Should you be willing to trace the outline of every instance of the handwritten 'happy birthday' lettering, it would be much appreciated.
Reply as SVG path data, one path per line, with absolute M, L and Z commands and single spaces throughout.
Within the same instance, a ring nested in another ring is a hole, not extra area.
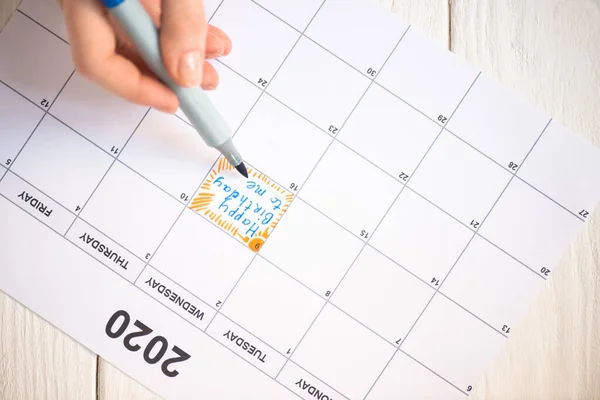
M 266 176 L 250 168 L 248 180 L 241 179 L 236 173 L 231 171 L 229 164 L 219 163 L 218 167 L 213 170 L 201 187 L 201 190 L 191 203 L 191 208 L 202 213 L 221 227 L 248 244 L 254 251 L 258 251 L 287 208 L 293 195 L 269 180 Z

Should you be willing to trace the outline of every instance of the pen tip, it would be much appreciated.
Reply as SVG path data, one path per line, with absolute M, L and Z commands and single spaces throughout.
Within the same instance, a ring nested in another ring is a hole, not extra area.
M 242 163 L 235 167 L 238 172 L 246 178 L 248 178 L 248 173 L 245 165 L 242 161 Z

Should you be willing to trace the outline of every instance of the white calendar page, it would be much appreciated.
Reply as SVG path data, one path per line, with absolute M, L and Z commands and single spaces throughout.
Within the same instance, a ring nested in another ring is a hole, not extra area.
M 232 55 L 212 62 L 221 77 L 220 88 L 209 95 L 235 131 L 235 141 L 251 168 L 248 181 L 232 171 L 215 150 L 206 147 L 182 114 L 172 115 L 127 103 L 83 79 L 73 68 L 65 27 L 55 1 L 24 0 L 0 37 L 0 289 L 29 308 L 161 396 L 174 399 L 461 399 L 467 397 L 574 237 L 589 218 L 600 196 L 600 152 L 588 143 L 397 18 L 368 0 L 208 0 L 206 6 L 210 22 L 230 34 L 234 43 Z

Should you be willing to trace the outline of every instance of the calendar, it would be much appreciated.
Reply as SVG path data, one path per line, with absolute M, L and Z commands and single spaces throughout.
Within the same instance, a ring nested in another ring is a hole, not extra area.
M 234 141 L 248 164 L 249 178 L 241 177 L 215 150 L 206 146 L 182 112 L 170 114 L 126 102 L 84 79 L 75 69 L 61 12 L 54 1 L 24 0 L 0 36 L 0 289 L 165 399 L 303 399 L 307 400 L 464 399 L 471 393 L 485 369 L 511 334 L 576 234 L 591 217 L 600 197 L 600 150 L 503 87 L 372 0 L 205 0 L 206 18 L 233 38 L 233 52 L 211 62 L 220 75 L 220 87 L 208 94 L 235 133 Z

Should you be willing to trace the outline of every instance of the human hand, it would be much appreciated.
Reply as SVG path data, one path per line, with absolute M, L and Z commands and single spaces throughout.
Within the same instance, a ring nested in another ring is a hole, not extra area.
M 73 61 L 78 72 L 85 77 L 123 98 L 134 103 L 153 107 L 162 111 L 173 113 L 180 106 L 176 95 L 151 72 L 125 33 L 107 11 L 100 0 L 58 0 L 62 7 L 72 52 Z M 175 82 L 182 86 L 188 87 L 201 85 L 205 90 L 211 90 L 217 87 L 219 79 L 216 69 L 205 60 L 226 55 L 231 51 L 232 46 L 230 38 L 219 29 L 206 23 L 203 0 L 139 0 L 159 28 L 160 44 L 164 64 L 167 71 Z

